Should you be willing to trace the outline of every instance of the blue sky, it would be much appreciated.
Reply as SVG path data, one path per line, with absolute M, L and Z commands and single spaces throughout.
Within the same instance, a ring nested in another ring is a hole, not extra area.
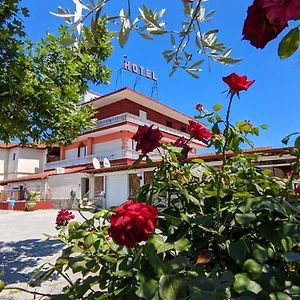
M 260 136 L 253 139 L 256 146 L 271 146 L 276 147 L 283 146 L 280 141 L 285 135 L 299 130 L 298 109 L 299 105 L 300 83 L 299 75 L 300 61 L 299 52 L 285 60 L 280 60 L 277 56 L 277 47 L 279 39 L 271 42 L 262 50 L 258 50 L 250 45 L 248 41 L 241 41 L 242 26 L 246 15 L 247 7 L 253 2 L 248 0 L 239 1 L 233 0 L 222 1 L 216 0 L 208 0 L 207 7 L 217 9 L 212 22 L 208 23 L 206 29 L 219 28 L 219 39 L 233 49 L 232 56 L 244 59 L 240 63 L 230 66 L 220 65 L 212 63 L 210 72 L 207 63 L 203 64 L 199 79 L 194 79 L 182 71 L 176 72 L 172 78 L 168 76 L 170 69 L 161 54 L 163 50 L 170 48 L 169 38 L 159 37 L 153 41 L 148 41 L 141 38 L 135 33 L 130 36 L 129 41 L 122 50 L 114 40 L 114 51 L 107 64 L 113 71 L 110 86 L 91 86 L 92 89 L 102 94 L 113 91 L 116 83 L 117 72 L 122 66 L 124 54 L 131 61 L 155 71 L 158 78 L 159 101 L 193 117 L 195 111 L 194 107 L 196 103 L 203 103 L 209 110 L 215 103 L 221 103 L 225 107 L 228 100 L 223 92 L 228 87 L 222 82 L 222 77 L 234 72 L 256 80 L 247 92 L 242 92 L 240 100 L 236 99 L 233 105 L 231 121 L 248 120 L 257 125 L 265 123 L 268 125 L 268 130 L 262 130 Z M 36 40 L 42 37 L 46 31 L 55 32 L 58 25 L 63 22 L 62 19 L 50 15 L 49 11 L 56 11 L 58 6 L 69 7 L 73 11 L 73 2 L 69 0 L 23 0 L 22 5 L 28 7 L 30 11 L 30 16 L 26 21 L 26 32 L 31 39 Z M 137 0 L 132 3 L 146 3 L 155 8 L 168 8 L 165 14 L 168 25 L 176 26 L 182 17 L 180 0 L 143 1 Z M 138 90 L 150 96 L 152 87 L 152 81 L 141 80 Z M 129 73 L 123 72 L 123 85 L 133 88 L 135 77 Z M 111 1 L 111 9 L 118 11 L 122 4 L 126 5 L 127 1 Z M 285 31 L 279 37 L 284 37 Z

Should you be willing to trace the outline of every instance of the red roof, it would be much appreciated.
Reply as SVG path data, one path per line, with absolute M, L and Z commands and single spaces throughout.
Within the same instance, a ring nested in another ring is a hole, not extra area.
M 31 175 L 22 176 L 17 178 L 4 180 L 0 181 L 0 185 L 4 185 L 15 182 L 20 182 L 32 180 L 42 180 L 52 175 L 56 175 L 56 170 L 48 170 L 50 171 L 45 171 L 40 173 L 36 173 Z M 76 173 L 84 170 L 88 167 L 84 166 L 79 166 L 75 167 L 65 168 L 65 170 L 64 174 L 67 174 Z
M 11 143 L 0 143 L 0 148 L 5 149 L 9 149 L 18 147 L 25 148 L 42 149 L 46 149 L 47 147 L 47 146 L 43 144 L 29 145 L 23 145 Z

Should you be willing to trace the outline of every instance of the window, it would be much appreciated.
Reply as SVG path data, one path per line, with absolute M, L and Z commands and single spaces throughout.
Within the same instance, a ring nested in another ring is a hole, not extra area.
M 135 199 L 137 193 L 139 188 L 140 188 L 141 184 L 141 178 L 137 175 L 139 174 L 129 174 L 129 198 L 131 198 Z
M 86 146 L 84 144 L 80 144 L 78 148 L 78 157 L 82 157 L 86 156 Z
M 101 197 L 102 194 L 103 196 L 104 190 L 104 177 L 102 176 L 97 176 L 96 178 L 95 176 L 94 183 L 94 197 L 97 198 Z
M 16 160 L 16 153 L 13 153 L 13 160 Z
M 186 128 L 185 127 L 181 127 L 181 131 L 184 132 L 186 132 Z
M 144 174 L 144 182 L 145 186 L 147 184 L 151 184 L 152 180 L 152 178 L 153 172 L 151 171 L 145 171 Z

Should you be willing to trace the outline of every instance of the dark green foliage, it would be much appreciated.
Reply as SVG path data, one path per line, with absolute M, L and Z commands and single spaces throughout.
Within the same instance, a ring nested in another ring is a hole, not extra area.
M 3 0 L 0 5 L 0 103 L 0 141 L 9 142 L 16 139 L 23 143 L 30 142 L 45 142 L 50 144 L 57 142 L 70 142 L 84 129 L 91 126 L 90 119 L 93 110 L 88 106 L 78 106 L 79 100 L 87 90 L 89 81 L 97 84 L 109 82 L 110 70 L 101 64 L 111 53 L 110 37 L 103 20 L 99 19 L 97 24 L 91 29 L 86 28 L 80 40 L 76 42 L 74 33 L 65 27 L 60 27 L 58 36 L 48 33 L 45 38 L 35 44 L 28 40 L 24 32 L 22 17 L 29 15 L 26 8 L 19 8 L 17 0 Z

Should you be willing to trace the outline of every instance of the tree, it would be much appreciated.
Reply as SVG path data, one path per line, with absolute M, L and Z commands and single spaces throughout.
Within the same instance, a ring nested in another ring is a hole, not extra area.
M 17 140 L 22 143 L 33 142 L 44 142 L 50 144 L 58 142 L 65 143 L 69 142 L 78 136 L 81 131 L 91 125 L 92 108 L 87 105 L 78 105 L 80 99 L 88 87 L 88 81 L 97 84 L 108 83 L 110 71 L 107 67 L 102 65 L 103 61 L 108 58 L 111 53 L 110 35 L 102 18 L 98 18 L 91 29 L 86 27 L 82 33 L 82 39 L 74 43 L 75 39 L 74 31 L 62 25 L 57 36 L 49 33 L 39 42 L 34 44 L 26 37 L 22 17 L 28 17 L 28 9 L 19 7 L 19 0 L 4 0 L 0 5 L 0 99 L 1 103 L 0 110 L 1 121 L 0 126 L 0 140 L 7 142 Z

